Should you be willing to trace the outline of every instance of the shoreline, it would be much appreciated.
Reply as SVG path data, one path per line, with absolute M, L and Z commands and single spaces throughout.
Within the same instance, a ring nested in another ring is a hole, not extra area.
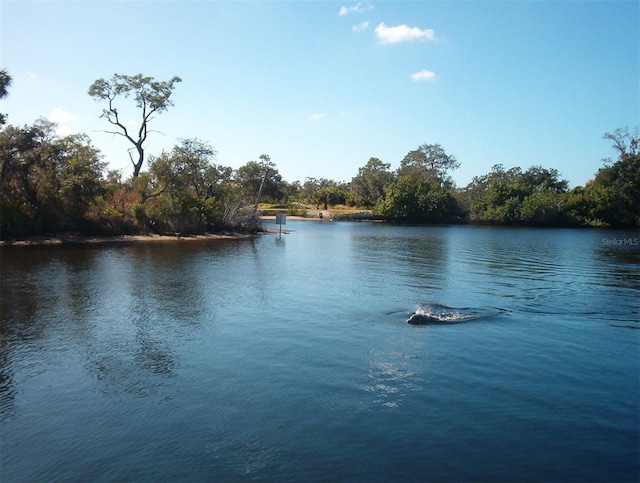
M 23 240 L 8 240 L 0 241 L 0 247 L 13 246 L 49 246 L 72 245 L 96 245 L 130 243 L 157 243 L 180 242 L 224 240 L 237 240 L 254 238 L 255 234 L 228 233 L 221 233 L 219 234 L 189 235 L 184 236 L 162 235 L 128 235 L 106 236 L 68 235 L 59 235 L 50 237 L 40 236 L 30 237 Z
M 263 231 L 249 234 L 228 232 L 196 235 L 160 235 L 156 234 L 144 235 L 120 235 L 108 236 L 74 235 L 34 236 L 17 240 L 0 240 L 0 247 L 49 246 L 76 245 L 97 245 L 131 243 L 156 243 L 205 241 L 250 239 L 263 234 L 279 233 L 271 227 L 264 226 Z M 317 218 L 311 218 L 299 216 L 288 216 L 288 220 L 321 221 Z M 262 216 L 261 220 L 267 225 L 275 225 L 275 216 Z
M 293 215 L 287 215 L 286 218 L 287 220 L 304 221 L 321 221 L 321 219 L 317 217 L 309 217 Z M 275 215 L 265 215 L 260 217 L 260 219 L 265 222 L 270 222 L 274 225 L 276 219 Z
M 0 240 L 0 247 L 49 246 L 76 245 L 97 245 L 131 243 L 156 243 L 204 241 L 227 240 L 237 240 L 250 239 L 263 234 L 277 234 L 278 230 L 268 226 L 263 226 L 264 231 L 248 234 L 227 232 L 197 235 L 160 235 L 156 234 L 146 235 L 121 235 L 107 236 L 73 235 L 35 236 L 19 240 Z M 318 218 L 312 218 L 300 216 L 288 216 L 287 220 L 322 221 Z M 275 222 L 275 216 L 267 216 L 260 217 L 265 224 L 277 226 Z

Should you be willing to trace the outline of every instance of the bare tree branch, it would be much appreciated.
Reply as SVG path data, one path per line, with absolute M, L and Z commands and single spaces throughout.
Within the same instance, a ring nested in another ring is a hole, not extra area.
M 144 163 L 144 144 L 151 132 L 148 128 L 148 123 L 154 118 L 154 114 L 167 110 L 172 104 L 170 97 L 173 92 L 175 83 L 182 81 L 177 75 L 168 81 L 154 81 L 152 77 L 144 77 L 140 74 L 130 76 L 115 74 L 111 80 L 98 79 L 90 87 L 88 93 L 97 100 L 106 100 L 109 108 L 104 109 L 102 115 L 111 124 L 118 127 L 122 132 L 106 131 L 112 134 L 118 134 L 127 139 L 134 147 L 138 155 L 136 161 L 129 151 L 134 170 L 133 177 L 137 178 Z M 137 140 L 132 136 L 125 125 L 120 121 L 118 110 L 113 104 L 117 97 L 128 97 L 133 94 L 137 107 L 141 109 L 141 123 L 137 133 Z

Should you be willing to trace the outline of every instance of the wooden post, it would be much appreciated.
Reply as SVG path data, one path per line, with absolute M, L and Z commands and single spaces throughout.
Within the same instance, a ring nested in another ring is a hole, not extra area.
M 279 224 L 280 228 L 279 233 L 281 238 L 282 230 L 282 225 L 285 224 L 286 224 L 286 213 L 281 212 L 276 214 L 276 223 Z

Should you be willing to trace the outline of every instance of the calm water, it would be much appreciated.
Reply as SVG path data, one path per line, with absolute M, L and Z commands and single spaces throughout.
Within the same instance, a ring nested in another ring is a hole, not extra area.
M 9 248 L 1 249 L 0 472 L 1 481 L 328 481 L 638 481 L 640 432 L 640 247 L 623 244 L 638 233 L 598 231 L 503 229 L 472 227 L 401 227 L 372 224 L 288 222 L 289 234 L 262 236 L 250 241 L 71 247 Z M 411 312 L 426 303 L 447 306 L 459 312 L 487 315 L 465 323 L 414 326 L 404 323 Z

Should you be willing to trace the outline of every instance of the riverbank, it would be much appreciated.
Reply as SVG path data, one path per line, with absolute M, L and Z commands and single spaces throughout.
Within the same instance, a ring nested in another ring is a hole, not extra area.
M 138 243 L 156 243 L 202 241 L 245 239 L 251 238 L 262 233 L 277 233 L 270 225 L 275 225 L 275 216 L 263 216 L 261 218 L 265 225 L 263 231 L 251 234 L 230 232 L 196 235 L 160 235 L 156 234 L 144 235 L 91 236 L 87 235 L 68 235 L 36 236 L 15 240 L 6 240 L 0 241 L 0 247 L 7 246 L 33 246 L 66 245 L 105 244 Z M 322 219 L 299 216 L 287 216 L 288 220 L 320 221 Z
M 205 241 L 231 239 L 245 239 L 253 237 L 253 234 L 230 233 L 222 233 L 218 234 L 190 235 L 185 236 L 157 235 L 137 235 L 103 236 L 67 235 L 57 235 L 49 237 L 41 236 L 30 237 L 23 240 L 10 240 L 0 241 L 0 247 L 5 246 L 35 246 L 89 244 L 109 244 L 132 243 L 155 243 L 178 242 Z
M 298 215 L 287 215 L 287 220 L 320 221 L 383 221 L 382 217 L 376 216 L 370 211 L 365 211 L 361 210 L 357 211 L 351 210 L 317 210 L 307 209 L 304 216 Z M 275 223 L 275 210 L 269 210 L 260 217 L 262 221 Z
M 295 216 L 286 215 L 287 221 L 295 220 L 302 221 L 321 221 L 321 219 L 317 217 Z M 267 224 L 275 224 L 276 217 L 271 215 L 260 216 L 260 219 Z

